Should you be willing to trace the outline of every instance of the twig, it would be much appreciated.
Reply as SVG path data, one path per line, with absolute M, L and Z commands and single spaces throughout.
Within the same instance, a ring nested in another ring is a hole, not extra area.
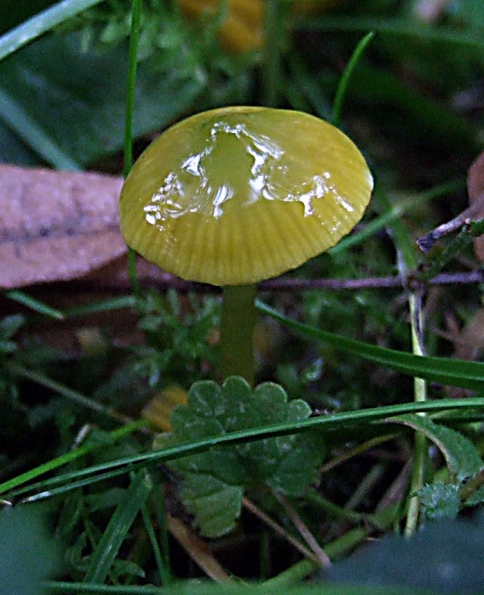
M 468 208 L 462 212 L 455 218 L 445 223 L 440 225 L 430 232 L 417 239 L 417 243 L 424 254 L 428 253 L 435 243 L 447 235 L 462 228 L 464 225 L 469 225 L 473 219 L 480 218 L 484 209 L 484 193 L 482 193 L 476 201 Z
M 299 292 L 307 290 L 354 290 L 404 287 L 404 282 L 401 276 L 371 277 L 356 279 L 341 279 L 327 278 L 311 279 L 289 278 L 280 277 L 261 282 L 258 286 L 258 290 L 270 292 L 276 291 L 293 292 Z M 162 273 L 157 276 L 140 279 L 140 285 L 144 288 L 154 287 L 161 291 L 170 289 L 174 289 L 182 293 L 220 293 L 220 288 L 204 284 L 185 281 L 167 273 Z M 426 282 L 431 285 L 472 284 L 484 283 L 484 267 L 469 272 L 443 273 L 437 275 Z M 96 281 L 94 285 L 100 290 L 121 291 L 129 291 L 129 285 L 125 280 L 115 281 L 110 280 L 105 283 Z M 94 283 L 76 282 L 65 286 L 66 290 L 77 290 L 84 287 L 92 292 Z M 55 289 L 57 294 L 63 287 L 57 285 Z
M 292 522 L 316 556 L 319 563 L 322 567 L 329 567 L 331 564 L 329 557 L 320 546 L 313 535 L 302 520 L 300 516 L 293 506 L 289 502 L 285 496 L 273 489 L 273 494 L 278 501 L 283 507 Z
M 247 498 L 243 497 L 243 506 L 275 531 L 294 546 L 299 551 L 307 558 L 316 563 L 319 562 L 316 555 L 288 533 L 288 531 L 281 526 Z
M 411 470 L 411 460 L 409 459 L 402 468 L 399 474 L 385 492 L 379 502 L 375 509 L 376 514 L 390 506 L 398 505 L 402 500 L 402 496 L 408 483 Z
M 180 545 L 187 553 L 207 575 L 210 578 L 219 583 L 226 582 L 231 580 L 230 576 L 216 559 L 205 542 L 200 539 L 197 534 L 178 519 L 168 514 L 167 519 L 168 527 L 171 533 Z

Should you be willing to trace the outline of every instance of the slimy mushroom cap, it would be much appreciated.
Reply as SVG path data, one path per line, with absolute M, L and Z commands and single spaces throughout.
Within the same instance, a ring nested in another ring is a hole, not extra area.
M 373 185 L 372 177 L 364 158 L 351 140 L 339 130 L 326 122 L 306 113 L 262 107 L 225 107 L 192 116 L 169 128 L 148 147 L 134 165 L 123 187 L 120 200 L 121 229 L 129 246 L 164 270 L 185 279 L 222 286 L 256 283 L 295 268 L 333 246 L 357 224 L 369 202 Z

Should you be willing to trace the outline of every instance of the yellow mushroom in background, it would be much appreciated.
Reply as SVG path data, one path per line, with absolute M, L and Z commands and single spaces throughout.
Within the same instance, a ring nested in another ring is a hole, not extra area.
M 155 427 L 165 432 L 170 432 L 172 428 L 169 419 L 171 412 L 176 406 L 187 404 L 187 391 L 181 387 L 176 385 L 172 385 L 165 388 L 151 399 L 145 406 L 142 411 L 142 417 L 147 420 Z
M 227 0 L 227 15 L 219 31 L 219 39 L 226 50 L 236 53 L 240 53 L 261 48 L 263 39 L 263 25 L 264 13 L 262 0 Z M 205 14 L 215 14 L 220 6 L 220 0 L 178 0 L 181 10 L 186 17 L 192 19 L 198 18 Z M 296 0 L 292 5 L 292 10 L 305 14 L 311 14 L 327 10 L 339 4 L 344 0 Z

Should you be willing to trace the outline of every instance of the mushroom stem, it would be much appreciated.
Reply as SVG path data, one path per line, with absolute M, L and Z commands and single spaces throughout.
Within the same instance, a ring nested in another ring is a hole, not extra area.
M 223 296 L 220 328 L 221 332 L 221 353 L 220 368 L 222 377 L 225 381 L 228 376 L 237 375 L 244 377 L 252 387 L 254 383 L 253 333 L 256 313 L 254 304 L 256 293 L 256 284 L 249 285 L 227 286 L 223 287 Z

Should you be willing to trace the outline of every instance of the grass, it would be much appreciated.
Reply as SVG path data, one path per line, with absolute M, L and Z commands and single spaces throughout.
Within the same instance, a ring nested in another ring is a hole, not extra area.
M 0 37 L 0 68 L 6 100 L 0 103 L 3 161 L 127 173 L 151 133 L 200 110 L 231 104 L 261 104 L 302 110 L 331 119 L 350 135 L 367 157 L 377 182 L 370 209 L 358 229 L 330 251 L 277 281 L 261 286 L 255 342 L 257 389 L 232 386 L 248 399 L 249 412 L 225 416 L 216 409 L 234 407 L 211 382 L 218 379 L 220 296 L 206 287 L 168 279 L 169 289 L 149 289 L 137 275 L 130 255 L 130 282 L 117 289 L 56 284 L 4 291 L 5 314 L 0 325 L 0 391 L 2 402 L 0 494 L 7 506 L 0 517 L 0 546 L 16 542 L 5 514 L 29 510 L 48 522 L 49 531 L 22 537 L 45 545 L 44 586 L 51 593 L 115 593 L 218 592 L 216 582 L 225 577 L 221 590 L 311 592 L 303 583 L 318 570 L 318 547 L 333 562 L 346 559 L 371 536 L 415 535 L 420 523 L 440 522 L 448 528 L 465 516 L 478 522 L 482 499 L 483 344 L 477 327 L 482 306 L 482 277 L 466 229 L 440 241 L 427 256 L 419 252 L 415 239 L 466 209 L 465 172 L 482 147 L 482 113 L 478 82 L 484 70 L 482 32 L 470 5 L 459 3 L 433 23 L 421 23 L 409 2 L 345 2 L 309 15 L 280 0 L 269 0 L 259 22 L 263 43 L 240 54 L 219 37 L 229 5 L 188 20 L 177 2 L 161 0 L 102 2 L 65 0 L 27 18 L 19 13 L 18 26 Z M 143 408 L 175 384 L 190 395 L 172 418 L 173 436 L 160 451 L 156 427 L 144 418 Z M 385 587 L 387 593 L 439 592 L 438 576 L 432 572 L 433 541 L 427 547 L 428 583 L 409 570 L 407 582 Z M 469 541 L 468 551 L 454 551 L 457 568 L 479 553 L 481 545 Z M 365 592 L 326 581 L 317 587 L 326 594 Z M 321 459 L 311 470 L 303 467 L 314 453 L 303 449 L 312 435 Z M 462 341 L 471 341 L 472 362 L 454 358 Z M 220 535 L 203 535 L 206 515 L 219 523 Z M 39 590 L 36 576 L 22 594 Z M 214 581 L 195 585 L 192 580 L 209 576 Z M 16 571 L 7 566 L 1 570 L 14 580 Z M 303 470 L 311 478 L 301 490 Z M 62 544 L 60 551 L 50 550 L 53 540 Z

